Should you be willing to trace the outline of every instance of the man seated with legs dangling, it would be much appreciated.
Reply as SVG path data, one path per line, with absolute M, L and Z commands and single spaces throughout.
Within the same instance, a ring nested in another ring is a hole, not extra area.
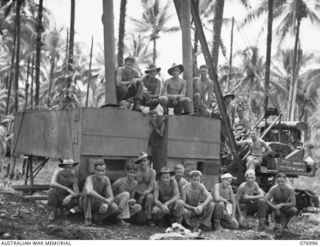
M 142 106 L 148 106 L 150 109 L 150 111 L 155 110 L 159 103 L 159 98 L 161 85 L 161 81 L 155 76 L 160 72 L 161 68 L 156 66 L 152 64 L 150 64 L 148 68 L 145 72 L 146 76 L 145 75 L 142 79 L 143 85 L 143 98 L 141 102 Z
M 164 115 L 168 115 L 168 108 L 174 108 L 174 114 L 177 115 L 185 114 L 189 114 L 193 113 L 193 104 L 191 99 L 186 96 L 186 81 L 178 76 L 182 73 L 184 69 L 183 65 L 178 65 L 174 63 L 171 68 L 168 69 L 168 72 L 172 77 L 164 82 L 163 88 L 161 94 L 159 98 L 160 103 L 163 108 Z
M 135 62 L 135 58 L 131 57 L 127 57 L 126 59 L 125 57 L 125 62 L 124 67 L 118 67 L 116 71 L 116 87 L 117 99 L 118 103 L 119 103 L 124 100 L 128 100 L 132 98 L 133 98 L 133 106 L 132 110 L 138 111 L 142 111 L 141 110 L 140 104 L 143 96 L 143 86 L 139 73 L 134 67 Z
M 264 157 L 265 157 L 272 153 L 272 151 L 270 147 L 260 138 L 259 139 L 259 135 L 256 130 L 251 130 L 250 134 L 251 140 L 247 140 L 239 141 L 235 142 L 239 145 L 249 145 L 250 149 L 250 153 L 247 158 L 247 161 L 246 166 L 247 170 L 251 169 L 255 170 L 257 166 L 260 166 Z

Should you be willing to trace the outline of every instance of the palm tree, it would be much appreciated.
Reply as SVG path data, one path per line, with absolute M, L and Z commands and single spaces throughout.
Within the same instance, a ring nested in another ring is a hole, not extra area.
M 50 62 L 49 82 L 48 95 L 47 94 L 48 99 L 48 103 L 51 99 L 51 96 L 54 78 L 55 73 L 56 65 L 59 60 L 60 56 L 60 54 L 62 51 L 62 45 L 63 45 L 62 41 L 60 37 L 63 29 L 61 28 L 58 29 L 55 25 L 53 29 L 48 32 L 45 36 L 45 50 L 48 51 L 48 55 Z
M 123 66 L 123 62 L 124 46 L 125 28 L 126 10 L 127 0 L 121 0 L 120 7 L 120 12 L 119 27 L 118 46 L 118 57 L 117 55 L 118 61 L 118 66 L 121 67 Z
M 125 48 L 127 56 L 132 56 L 136 58 L 136 64 L 141 66 L 145 66 L 151 63 L 152 62 L 153 54 L 154 53 L 149 50 L 149 37 L 138 34 L 131 34 L 128 38 L 127 43 L 126 50 Z
M 216 73 L 217 71 L 219 53 L 219 49 L 221 44 L 221 31 L 223 20 L 223 16 L 224 10 L 225 0 L 217 0 L 212 3 L 213 5 L 213 38 L 212 55 L 213 65 L 215 69 Z M 247 0 L 241 0 L 240 2 L 246 7 L 250 6 L 249 5 Z M 209 6 L 207 10 L 210 10 Z
M 279 20 L 279 24 L 275 32 L 278 37 L 280 46 L 285 37 L 290 33 L 294 33 L 295 37 L 295 42 L 294 46 L 293 53 L 292 65 L 294 69 L 291 79 L 289 94 L 289 119 L 294 119 L 295 101 L 297 90 L 296 77 L 297 79 L 297 68 L 300 66 L 297 64 L 297 60 L 300 40 L 299 38 L 301 22 L 303 18 L 307 18 L 313 23 L 320 24 L 320 20 L 317 14 L 314 10 L 318 10 L 320 7 L 320 0 L 315 0 L 313 5 L 308 5 L 302 0 L 294 0 L 290 1 L 286 0 L 276 0 L 274 4 L 273 18 Z M 249 12 L 249 13 L 242 23 L 242 26 L 260 17 L 268 11 L 268 0 L 265 0 L 259 4 L 257 8 Z M 308 6 L 312 6 L 311 8 Z
M 38 106 L 39 104 L 40 83 L 40 76 L 41 52 L 42 40 L 41 42 L 42 36 L 43 27 L 42 24 L 43 4 L 43 0 L 39 0 L 38 15 L 37 32 L 36 51 L 36 62 L 35 69 L 36 73 L 35 80 L 36 89 L 35 96 L 35 105 Z
M 168 11 L 170 11 L 171 2 L 167 1 L 162 7 L 160 4 L 161 0 L 155 0 L 151 5 L 149 1 L 142 0 L 142 6 L 144 10 L 141 19 L 131 18 L 129 19 L 136 25 L 136 31 L 140 33 L 144 33 L 149 35 L 150 39 L 153 43 L 153 64 L 156 64 L 156 57 L 157 51 L 156 46 L 156 42 L 160 37 L 160 32 L 164 33 L 175 32 L 181 29 L 177 26 L 171 27 L 166 26 L 169 21 L 174 15 Z

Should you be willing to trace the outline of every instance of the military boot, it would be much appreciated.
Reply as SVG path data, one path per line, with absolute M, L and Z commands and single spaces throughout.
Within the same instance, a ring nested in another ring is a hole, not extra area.
M 56 216 L 56 210 L 54 209 L 50 210 L 49 213 L 48 219 L 51 223 L 52 222 L 55 220 Z
M 259 225 L 258 229 L 259 231 L 263 231 L 267 229 L 266 225 L 265 222 L 266 224 L 266 219 L 262 218 L 260 219 L 259 220 Z
M 132 110 L 136 111 L 140 111 L 141 113 L 142 109 L 141 111 L 140 100 L 138 99 L 134 99 L 133 107 Z
M 220 219 L 214 219 L 213 229 L 214 228 L 216 230 L 221 230 L 222 228 L 220 223 Z

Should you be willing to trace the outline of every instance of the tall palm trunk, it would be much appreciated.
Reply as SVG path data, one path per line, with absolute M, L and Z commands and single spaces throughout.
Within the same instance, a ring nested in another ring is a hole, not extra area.
M 126 10 L 127 0 L 121 0 L 120 7 L 120 12 L 119 27 L 118 46 L 118 55 L 117 59 L 118 61 L 118 66 L 121 67 L 123 66 L 124 47 L 125 28 Z
M 14 35 L 13 46 L 11 58 L 11 64 L 9 73 L 8 90 L 6 106 L 6 112 L 7 116 L 9 114 L 10 106 L 11 91 L 12 87 L 12 80 L 14 76 L 13 70 L 14 66 L 14 62 L 16 49 L 16 39 L 17 33 L 15 29 Z
M 216 0 L 214 7 L 214 11 L 213 16 L 214 14 L 213 23 L 213 39 L 212 58 L 213 64 L 215 72 L 216 74 L 218 65 L 219 50 L 221 37 L 221 30 L 223 19 L 224 4 L 225 0 L 218 0 L 217 2 Z
M 75 0 L 71 0 L 71 6 L 70 23 L 70 31 L 69 44 L 68 65 L 68 69 L 69 71 L 73 71 L 74 70 L 73 66 L 74 60 L 73 62 L 74 44 L 75 24 Z
M 25 85 L 25 103 L 24 110 L 26 110 L 27 109 L 28 97 L 29 81 L 28 83 L 30 72 L 30 57 L 28 60 L 27 69 L 27 73 Z
M 270 71 L 271 57 L 272 37 L 272 33 L 273 13 L 273 0 L 269 0 L 268 5 L 268 23 L 267 42 L 266 60 L 265 77 L 265 96 L 264 105 L 265 111 L 267 110 L 269 97 L 268 98 L 269 90 L 269 85 Z
M 156 50 L 157 52 L 156 45 L 156 38 L 154 38 L 153 41 L 153 64 L 156 64 Z
M 297 69 L 298 65 L 297 64 L 298 46 L 299 40 L 300 26 L 301 20 L 299 19 L 297 19 L 297 24 L 295 37 L 295 41 L 292 65 L 292 72 L 290 88 L 289 93 L 289 120 L 292 121 L 294 120 L 295 110 L 295 103 L 296 97 L 294 94 L 294 92 L 298 89 L 294 89 L 296 88 L 297 74 Z
M 290 120 L 293 121 L 295 120 L 295 114 L 296 100 L 298 84 L 298 80 L 297 80 L 299 68 L 298 50 L 299 42 L 299 37 L 301 20 L 298 19 L 297 24 L 297 28 L 295 42 L 294 52 L 294 56 L 293 60 L 294 64 L 292 68 L 293 68 L 292 87 L 292 94 L 291 101 L 288 102 L 291 103 L 290 112 Z
M 51 100 L 51 93 L 53 84 L 54 76 L 55 65 L 56 61 L 55 56 L 54 54 L 50 59 L 50 66 L 49 81 L 49 85 L 47 99 L 48 97 L 48 104 Z
M 39 106 L 39 101 L 40 83 L 40 75 L 41 55 L 41 49 L 42 43 L 41 38 L 43 29 L 42 22 L 43 2 L 43 0 L 39 0 L 38 14 L 37 29 L 36 49 L 36 56 L 35 73 L 36 71 L 35 80 L 35 105 L 38 106 Z
M 16 11 L 16 23 L 15 21 L 17 35 L 16 42 L 16 55 L 15 74 L 15 82 L 14 86 L 15 90 L 15 112 L 18 112 L 19 100 L 18 94 L 19 88 L 19 69 L 20 51 L 20 26 L 21 28 L 20 21 L 20 14 L 21 4 L 21 0 L 17 0 Z
M 30 108 L 33 109 L 34 101 L 34 69 L 35 71 L 34 67 L 35 67 L 34 55 L 32 56 L 31 69 L 31 82 L 30 97 Z
M 232 61 L 233 55 L 233 45 L 234 29 L 234 17 L 232 17 L 232 22 L 230 38 L 230 48 L 229 65 L 229 69 L 228 76 L 226 84 L 226 88 L 229 92 L 230 85 L 230 81 L 232 76 L 232 67 L 233 59 Z

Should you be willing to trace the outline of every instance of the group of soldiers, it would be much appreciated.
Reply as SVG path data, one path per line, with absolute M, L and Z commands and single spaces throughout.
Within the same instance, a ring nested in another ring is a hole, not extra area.
M 141 105 L 150 107 L 151 112 L 160 104 L 162 106 L 164 115 L 168 115 L 169 108 L 173 108 L 174 114 L 177 115 L 184 114 L 186 115 L 201 111 L 205 112 L 210 106 L 212 102 L 213 83 L 208 76 L 208 69 L 206 65 L 202 65 L 199 69 L 200 73 L 200 77 L 195 77 L 193 80 L 193 99 L 186 96 L 186 81 L 179 77 L 184 70 L 184 65 L 174 63 L 167 71 L 171 77 L 163 82 L 163 86 L 157 75 L 161 69 L 152 64 L 145 71 L 145 76 L 141 77 L 139 72 L 134 68 L 135 60 L 132 56 L 125 59 L 124 67 L 118 67 L 116 73 L 116 85 L 118 104 L 122 101 L 132 101 L 133 105 L 132 110 L 141 111 Z
M 218 230 L 223 227 L 233 229 L 245 226 L 247 216 L 256 216 L 259 220 L 258 230 L 266 230 L 267 217 L 271 213 L 276 229 L 286 229 L 290 218 L 297 213 L 295 196 L 293 188 L 286 183 L 286 175 L 279 173 L 275 178 L 275 184 L 266 195 L 255 181 L 255 173 L 254 169 L 248 169 L 245 174 L 246 181 L 239 186 L 235 195 L 230 184 L 234 178 L 229 172 L 220 176 L 220 183 L 215 184 L 210 193 L 202 182 L 202 173 L 198 170 L 189 171 L 188 181 L 184 177 L 185 169 L 182 164 L 176 164 L 172 172 L 168 167 L 164 167 L 157 173 L 151 166 L 150 157 L 142 151 L 135 160 L 127 163 L 124 169 L 126 176 L 118 179 L 112 183 L 106 175 L 106 165 L 103 161 L 94 163 L 94 174 L 87 177 L 81 193 L 79 189 L 77 176 L 72 172 L 77 163 L 70 159 L 65 160 L 58 166 L 62 168 L 53 175 L 48 196 L 49 221 L 55 220 L 57 209 L 62 208 L 67 211 L 76 208 L 83 212 L 85 225 L 90 226 L 94 223 L 101 225 L 108 222 L 108 220 L 115 219 L 120 226 L 128 226 L 138 219 L 149 226 L 162 225 L 172 223 L 178 223 L 190 228 L 200 229 L 204 231 Z M 194 221 L 199 223 L 194 225 Z

